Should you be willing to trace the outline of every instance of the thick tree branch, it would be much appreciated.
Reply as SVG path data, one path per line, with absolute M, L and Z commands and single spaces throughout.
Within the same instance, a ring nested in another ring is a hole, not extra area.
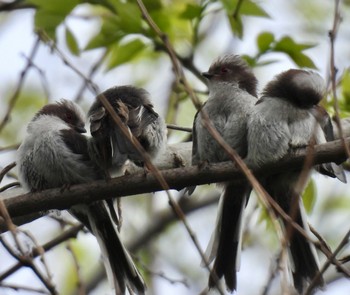
M 11 216 L 16 217 L 47 210 L 54 209 L 66 209 L 73 205 L 80 203 L 87 203 L 106 198 L 110 198 L 118 196 L 122 197 L 126 196 L 163 190 L 155 176 L 151 173 L 146 173 L 141 172 L 116 178 L 109 181 L 97 181 L 86 184 L 75 185 L 68 189 L 53 189 L 40 192 L 24 194 L 3 200 Z M 200 167 L 194 166 L 164 170 L 160 171 L 171 189 L 180 190 L 188 186 L 212 183 L 230 180 L 234 179 L 240 182 L 245 178 L 231 162 L 226 162 Z M 315 148 L 314 164 L 318 164 L 328 162 L 343 162 L 346 158 L 345 152 L 341 140 L 332 142 L 317 146 Z M 263 174 L 270 174 L 276 172 L 302 167 L 306 154 L 306 150 L 300 150 L 294 155 L 290 155 L 277 163 L 270 164 L 258 169 L 252 169 L 256 175 Z M 350 138 L 346 138 L 346 143 L 350 144 Z

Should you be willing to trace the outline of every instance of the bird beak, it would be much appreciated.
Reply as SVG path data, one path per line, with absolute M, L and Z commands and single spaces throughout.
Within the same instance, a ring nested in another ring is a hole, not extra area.
M 87 131 L 84 126 L 75 126 L 74 130 L 75 129 L 78 133 L 86 133 Z
M 209 72 L 202 72 L 202 76 L 203 76 L 208 79 L 212 78 L 213 76 L 213 74 Z

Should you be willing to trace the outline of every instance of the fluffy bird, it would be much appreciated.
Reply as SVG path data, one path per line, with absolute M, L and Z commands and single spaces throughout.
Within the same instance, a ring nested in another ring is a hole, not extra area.
M 206 129 L 201 121 L 205 119 L 204 112 L 225 141 L 243 158 L 247 156 L 247 124 L 248 118 L 257 100 L 257 80 L 248 65 L 237 55 L 226 55 L 214 61 L 207 72 L 201 74 L 208 79 L 209 98 L 195 117 L 193 127 L 193 139 L 192 164 L 197 165 L 203 162 L 215 163 L 229 160 L 229 156 Z M 244 209 L 247 203 L 252 188 L 247 183 L 235 184 L 227 182 L 224 187 L 219 206 L 217 218 L 217 224 L 207 250 L 210 262 L 214 260 L 213 272 L 219 279 L 224 277 L 228 289 L 232 292 L 237 288 L 236 273 L 239 269 L 239 259 L 241 232 L 241 226 Z M 209 277 L 209 287 L 214 287 L 216 283 L 214 278 Z
M 162 117 L 155 111 L 148 92 L 141 88 L 127 85 L 125 86 L 116 86 L 108 89 L 98 96 L 90 109 L 88 114 L 90 119 L 90 131 L 96 142 L 99 151 L 102 151 L 101 156 L 101 161 L 104 165 L 104 169 L 118 169 L 128 159 L 132 161 L 136 164 L 142 166 L 144 162 L 143 155 L 138 152 L 134 146 L 121 131 L 121 127 L 116 124 L 112 117 L 101 103 L 99 96 L 104 96 L 113 108 L 130 134 L 139 141 L 146 153 L 153 159 L 164 149 L 166 141 L 166 126 Z
M 89 151 L 97 149 L 90 147 L 95 143 L 82 134 L 86 131 L 84 127 L 85 123 L 85 115 L 78 105 L 68 100 L 63 100 L 59 102 L 46 105 L 36 114 L 27 127 L 27 135 L 18 150 L 17 161 L 19 169 L 19 178 L 22 185 L 29 190 L 36 191 L 82 183 L 100 179 L 104 177 L 99 164 L 93 160 Z M 71 207 L 70 212 L 83 222 L 96 237 L 98 241 L 105 260 L 107 273 L 114 286 L 116 294 L 125 294 L 126 286 L 138 294 L 143 294 L 145 290 L 145 285 L 143 280 L 126 249 L 121 242 L 118 231 L 111 218 L 112 212 L 105 201 L 98 201 L 91 204 L 81 204 Z
M 280 160 L 294 149 L 310 145 L 323 143 L 334 138 L 331 123 L 327 114 L 318 104 L 323 97 L 325 89 L 323 79 L 317 74 L 313 72 L 302 70 L 291 69 L 276 76 L 272 81 L 267 84 L 248 121 L 248 154 L 246 159 L 248 163 L 258 166 Z M 262 178 L 261 182 L 266 190 L 276 201 L 286 213 L 290 215 L 305 231 L 309 231 L 300 194 L 302 190 L 297 190 L 297 186 L 302 169 L 294 169 L 285 172 Z M 284 222 L 285 227 L 288 231 L 290 257 L 295 288 L 301 293 L 308 282 L 312 280 L 319 272 L 317 254 L 313 245 L 304 236 Z M 333 177 L 337 177 L 345 182 L 345 173 L 334 164 L 319 167 L 320 172 Z M 321 277 L 317 284 L 324 284 Z

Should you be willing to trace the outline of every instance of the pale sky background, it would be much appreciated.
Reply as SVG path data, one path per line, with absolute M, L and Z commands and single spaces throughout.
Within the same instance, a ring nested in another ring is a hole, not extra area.
M 303 13 L 295 8 L 300 1 L 289 1 L 272 0 L 260 1 L 272 19 L 254 18 L 247 18 L 245 24 L 245 36 L 243 40 L 231 39 L 228 24 L 225 19 L 213 31 L 212 35 L 199 49 L 194 61 L 201 71 L 206 70 L 214 58 L 226 52 L 234 52 L 238 54 L 254 54 L 256 50 L 255 42 L 257 34 L 263 31 L 272 31 L 278 37 L 289 35 L 299 42 L 318 43 L 318 46 L 306 52 L 316 64 L 321 75 L 325 78 L 328 70 L 329 51 L 328 30 L 332 27 L 333 0 L 312 1 L 320 4 L 320 10 L 329 13 L 318 20 L 311 19 L 307 22 Z M 0 15 L 0 98 L 0 105 L 9 94 L 9 85 L 16 85 L 19 75 L 26 62 L 22 54 L 28 55 L 35 41 L 32 22 L 34 11 L 26 10 Z M 99 71 L 93 80 L 103 90 L 116 84 L 131 84 L 146 74 L 151 77 L 150 81 L 145 87 L 151 94 L 157 109 L 164 114 L 164 105 L 162 97 L 166 96 L 171 78 L 169 74 L 171 67 L 168 58 L 164 57 L 157 65 L 151 67 L 141 61 L 136 65 L 125 65 L 109 72 Z M 182 279 L 184 275 L 179 260 L 187 262 L 191 267 L 188 271 L 199 268 L 200 258 L 182 225 L 174 225 L 172 229 L 156 240 L 158 258 L 152 267 L 162 271 L 171 278 Z M 241 269 L 238 275 L 238 294 L 260 294 L 267 280 L 271 257 L 271 252 L 267 249 L 268 239 L 261 239 L 263 245 L 248 243 L 245 247 L 241 259 Z M 42 45 L 34 63 L 43 68 L 50 88 L 49 99 L 73 98 L 81 85 L 81 79 L 64 65 L 61 60 Z M 311 222 L 317 224 L 320 232 L 333 239 L 330 244 L 334 247 L 349 227 L 349 212 L 339 210 L 336 215 L 322 216 L 315 214 L 311 216 Z M 216 207 L 210 207 L 190 215 L 189 220 L 203 248 L 207 245 L 215 221 Z M 340 72 L 350 64 L 350 49 L 349 45 L 350 29 L 348 17 L 349 9 L 343 11 L 344 20 L 340 28 L 336 46 L 336 64 Z M 178 284 L 173 285 L 160 278 L 153 280 L 158 294 L 179 294 L 188 295 L 197 294 L 206 285 L 207 275 L 206 270 L 201 270 L 193 277 L 200 277 L 201 286 L 193 286 L 189 289 Z M 323 177 L 316 177 L 319 196 L 314 212 L 319 212 L 330 194 L 339 195 L 349 194 L 348 186 L 337 181 Z M 268 59 L 276 58 L 279 62 L 256 70 L 260 90 L 275 74 L 295 66 L 284 54 L 273 54 Z M 70 17 L 67 23 L 79 40 L 81 48 L 98 31 L 99 25 L 98 21 L 85 21 Z M 55 270 L 55 280 L 59 281 L 63 279 L 66 265 L 71 258 L 63 247 L 48 254 L 49 265 Z M 47 219 L 42 219 L 25 226 L 36 234 L 38 241 L 43 242 L 47 241 L 47 236 L 58 231 L 57 224 Z M 99 49 L 84 53 L 79 57 L 70 58 L 71 62 L 84 73 L 88 73 L 92 61 L 102 54 Z M 80 235 L 79 240 L 84 242 L 91 261 L 86 263 L 96 263 L 99 258 L 98 245 L 91 235 Z M 23 269 L 10 277 L 10 282 L 41 286 L 30 270 Z M 326 290 L 316 294 L 350 294 L 350 281 L 342 280 L 328 286 Z M 256 211 L 247 226 L 257 238 L 264 233 L 264 224 L 256 223 L 259 215 Z M 36 88 L 43 92 L 39 76 L 32 70 L 26 80 L 24 89 Z M 8 267 L 13 259 L 0 246 L 0 273 Z M 13 153 L 0 153 L 0 165 L 4 166 L 13 161 Z M 166 197 L 161 192 L 153 196 L 158 207 L 167 206 Z M 94 97 L 91 92 L 85 91 L 82 106 L 88 108 Z M 15 294 L 33 294 L 24 292 L 17 292 L 0 288 L 0 294 L 10 295 Z M 110 294 L 104 285 L 92 294 Z M 272 294 L 278 294 L 279 282 L 274 282 Z M 18 126 L 19 137 L 24 136 L 25 126 Z M 139 219 L 130 223 L 135 227 L 142 226 Z M 308 32 L 307 27 L 317 28 L 318 34 Z M 63 52 L 67 53 L 64 43 L 59 41 L 59 45 Z M 6 109 L 0 108 L 0 119 Z M 58 31 L 62 40 L 63 26 Z M 196 82 L 197 87 L 205 89 L 201 83 Z M 74 13 L 84 13 L 84 7 Z M 178 138 L 170 138 L 174 143 Z

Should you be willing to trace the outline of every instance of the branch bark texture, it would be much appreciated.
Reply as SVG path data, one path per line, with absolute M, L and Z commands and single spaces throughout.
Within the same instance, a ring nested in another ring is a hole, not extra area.
M 88 203 L 107 198 L 122 197 L 145 193 L 154 192 L 162 190 L 162 186 L 157 179 L 152 173 L 138 172 L 137 173 L 111 179 L 110 181 L 97 181 L 85 184 L 75 185 L 67 189 L 53 189 L 40 192 L 24 194 L 5 199 L 4 202 L 11 216 L 16 217 L 52 209 L 66 209 L 78 203 Z M 244 177 L 231 161 L 222 163 L 199 166 L 193 166 L 171 169 L 162 170 L 161 172 L 164 178 L 171 189 L 180 190 L 189 186 L 206 184 L 220 182 L 229 180 L 244 181 Z M 327 143 L 315 147 L 314 165 L 327 162 L 335 162 L 340 163 L 346 159 L 346 154 L 344 150 L 343 143 L 339 140 Z M 302 167 L 306 154 L 306 150 L 301 150 L 292 155 L 290 155 L 276 163 L 272 163 L 260 168 L 250 167 L 257 176 L 264 174 L 272 174 L 276 172 Z M 346 145 L 350 145 L 350 138 L 345 138 Z

